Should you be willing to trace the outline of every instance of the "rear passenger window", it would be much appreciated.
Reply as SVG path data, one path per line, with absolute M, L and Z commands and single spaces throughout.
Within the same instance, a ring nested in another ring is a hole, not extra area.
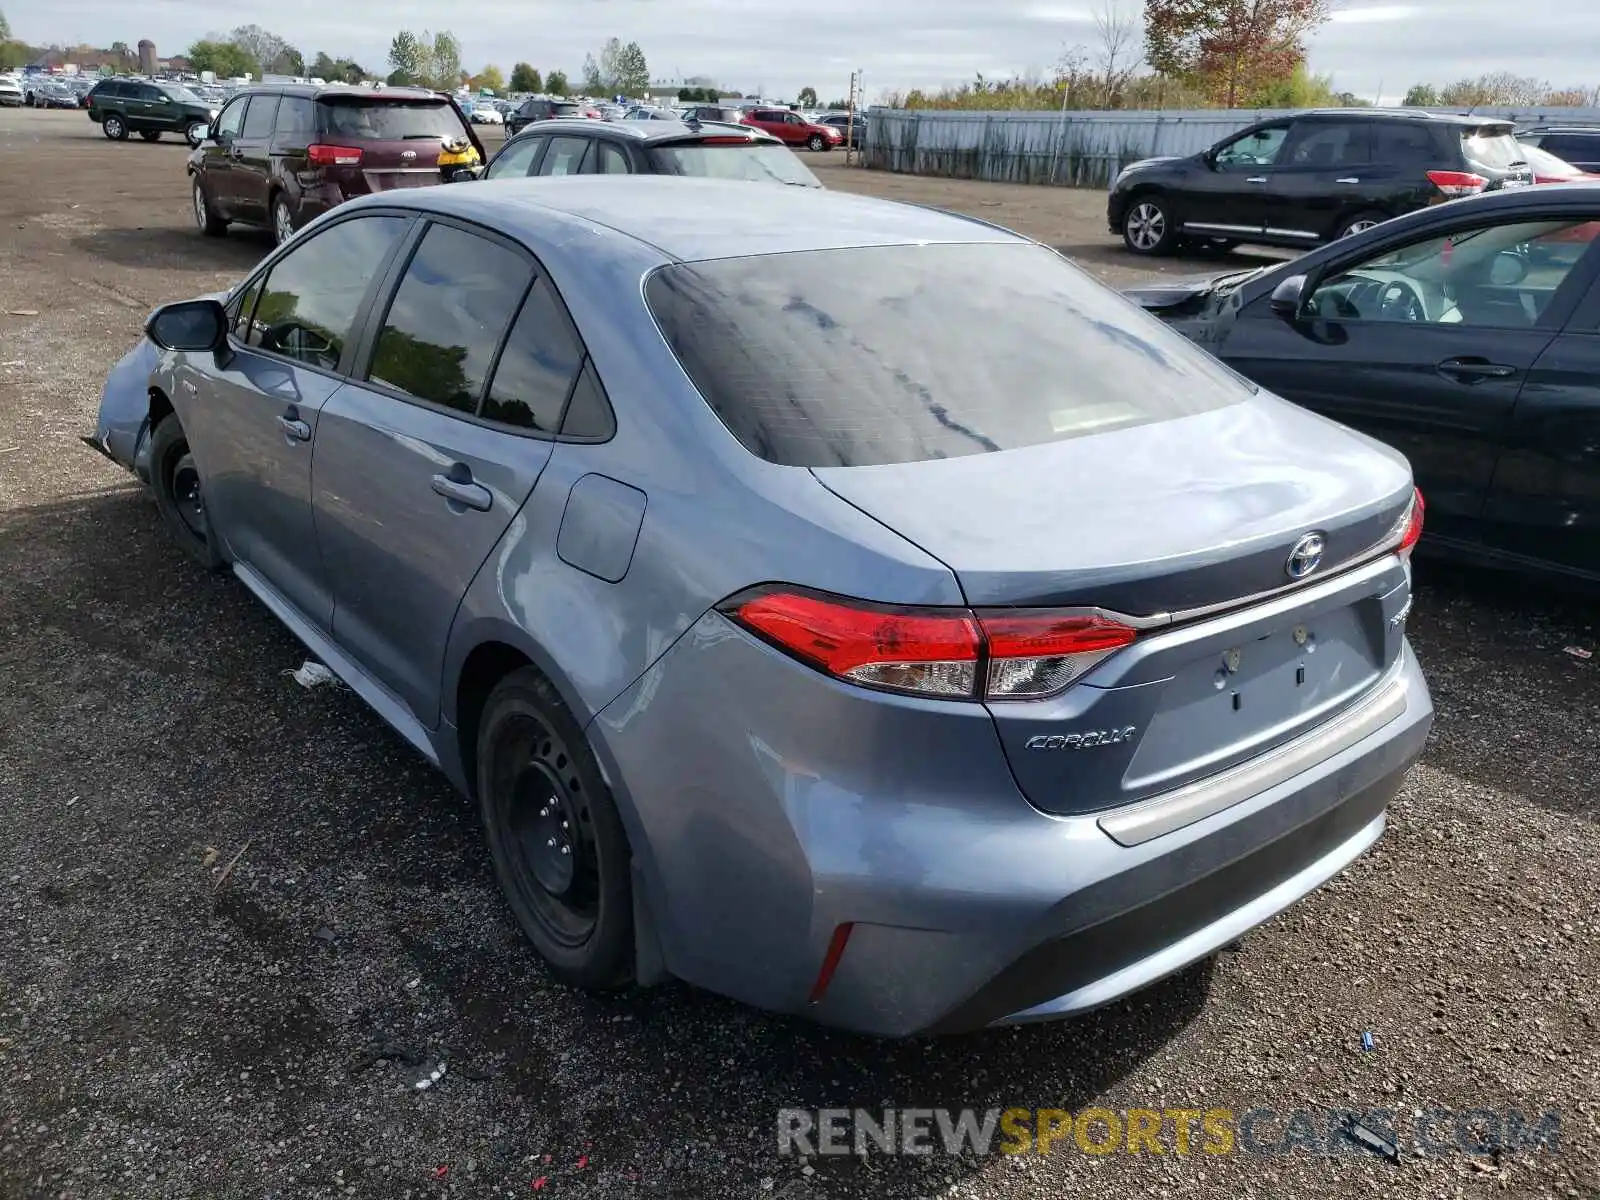
M 579 174 L 586 150 L 590 144 L 589 139 L 578 137 L 553 137 L 539 169 L 540 176 L 559 176 Z
M 486 419 L 524 429 L 555 435 L 561 425 L 562 411 L 584 353 L 578 334 L 549 283 L 541 277 L 529 292 L 506 343 L 481 415 Z
M 463 413 L 475 414 L 493 358 L 533 276 L 530 264 L 504 246 L 444 224 L 430 227 L 412 258 L 391 303 L 373 353 L 369 376 L 373 382 Z
M 594 169 L 599 173 L 629 174 L 631 169 L 626 155 L 620 148 L 604 142 L 597 142 L 598 164 Z
M 272 267 L 266 279 L 247 339 L 250 345 L 329 371 L 336 370 L 369 286 L 409 223 L 401 217 L 373 216 L 346 220 L 299 243 Z
M 614 416 L 593 367 L 592 362 L 586 359 L 563 420 L 561 430 L 561 437 L 589 441 L 604 441 L 616 433 Z
M 314 131 L 314 109 L 312 100 L 308 97 L 286 96 L 281 101 L 278 109 L 276 121 L 276 131 L 279 137 L 308 140 Z
M 278 100 L 277 96 L 272 95 L 260 96 L 251 96 L 243 127 L 242 137 L 247 139 L 268 137 L 273 129 Z

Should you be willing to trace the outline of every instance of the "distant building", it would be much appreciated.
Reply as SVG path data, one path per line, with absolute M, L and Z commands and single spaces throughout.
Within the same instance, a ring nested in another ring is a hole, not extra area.
M 653 81 L 646 91 L 647 97 L 653 101 L 676 101 L 680 90 L 702 90 L 716 87 L 715 81 L 709 77 L 694 76 L 677 79 L 660 79 Z
M 84 44 L 67 48 L 53 47 L 40 53 L 30 65 L 46 71 L 63 71 L 69 65 L 76 66 L 81 74 L 95 74 L 103 67 L 115 71 L 132 71 L 137 67 L 137 61 L 133 53 L 119 43 L 108 49 L 98 49 Z
M 138 62 L 140 72 L 145 75 L 154 75 L 158 68 L 158 61 L 155 44 L 150 39 L 141 39 L 138 44 Z

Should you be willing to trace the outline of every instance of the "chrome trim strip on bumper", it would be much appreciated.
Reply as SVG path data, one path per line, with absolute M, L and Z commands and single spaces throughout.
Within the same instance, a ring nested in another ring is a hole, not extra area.
M 1407 689 L 1402 673 L 1407 656 L 1405 652 L 1373 690 L 1341 714 L 1293 740 L 1236 767 L 1101 816 L 1097 823 L 1102 831 L 1123 846 L 1134 847 L 1197 822 L 1282 783 L 1357 744 L 1403 714 L 1407 707 Z
M 1261 896 L 1150 956 L 1055 999 L 994 1021 L 999 1025 L 1045 1020 L 1096 1008 L 1145 987 L 1228 944 L 1280 912 L 1340 872 L 1375 843 L 1386 827 L 1386 814 L 1381 813 L 1358 832 L 1314 862 Z

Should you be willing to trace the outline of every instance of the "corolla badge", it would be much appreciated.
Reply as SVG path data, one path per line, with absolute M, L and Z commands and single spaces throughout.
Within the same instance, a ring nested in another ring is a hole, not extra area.
M 1036 735 L 1027 739 L 1024 746 L 1030 750 L 1081 750 L 1117 744 L 1129 740 L 1134 734 L 1137 728 L 1131 725 L 1126 727 L 1086 731 L 1079 733 L 1044 735 Z
M 1296 580 L 1303 579 L 1315 571 L 1320 564 L 1325 550 L 1325 539 L 1322 533 L 1314 531 L 1305 534 L 1298 539 L 1291 550 L 1285 564 L 1285 572 L 1289 578 Z

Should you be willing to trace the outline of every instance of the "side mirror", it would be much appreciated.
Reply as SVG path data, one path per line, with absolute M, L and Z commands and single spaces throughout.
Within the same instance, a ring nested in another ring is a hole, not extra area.
M 1269 300 L 1269 307 L 1274 314 L 1287 320 L 1296 320 L 1302 315 L 1307 277 L 1301 273 L 1284 278 L 1274 289 Z
M 173 303 L 162 307 L 152 314 L 145 327 L 146 334 L 156 345 L 168 350 L 192 352 L 218 351 L 226 347 L 227 317 L 223 306 L 213 298 Z

